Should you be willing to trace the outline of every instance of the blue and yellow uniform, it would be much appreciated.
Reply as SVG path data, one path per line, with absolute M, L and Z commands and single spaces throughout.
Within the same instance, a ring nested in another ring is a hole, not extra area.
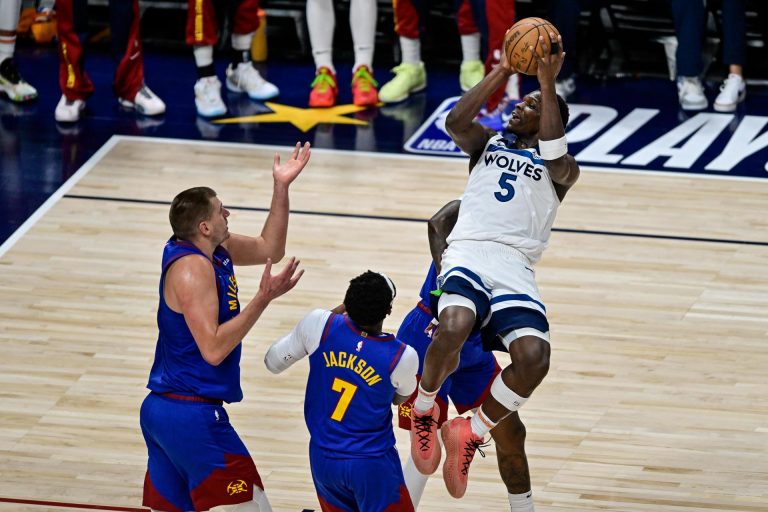
M 214 506 L 246 502 L 253 499 L 253 485 L 263 486 L 251 456 L 230 423 L 223 404 L 242 400 L 243 394 L 240 385 L 240 371 L 241 345 L 237 346 L 218 366 L 211 365 L 204 360 L 182 314 L 172 311 L 164 300 L 164 282 L 167 271 L 173 263 L 188 255 L 205 255 L 191 243 L 172 237 L 166 244 L 163 253 L 157 319 L 159 332 L 154 361 L 147 386 L 151 391 L 142 404 L 140 418 L 141 427 L 148 449 L 148 469 L 145 479 L 143 504 L 154 509 L 169 511 L 206 510 Z M 213 262 L 219 298 L 219 324 L 224 323 L 239 313 L 238 289 L 231 257 L 220 245 L 213 253 Z
M 373 335 L 360 331 L 346 315 L 331 314 L 327 321 L 318 347 L 309 357 L 310 367 L 305 400 L 305 420 L 310 433 L 310 461 L 313 478 L 322 509 L 326 512 L 349 511 L 376 512 L 412 511 L 413 507 L 404 480 L 393 433 L 391 405 L 396 392 L 391 380 L 391 375 L 401 358 L 406 346 L 390 334 Z
M 462 347 L 459 366 L 455 372 L 448 376 L 438 392 L 436 400 L 440 408 L 440 417 L 438 421 L 438 429 L 447 420 L 448 398 L 452 401 L 459 414 L 479 407 L 488 395 L 492 382 L 501 369 L 492 353 L 483 350 L 483 343 L 479 332 L 473 332 Z M 420 292 L 420 300 L 404 319 L 397 334 L 398 338 L 415 349 L 419 357 L 419 365 L 418 376 L 421 377 L 426 353 L 433 336 L 435 327 L 432 323 L 433 314 L 430 308 L 431 292 L 437 289 L 437 274 L 435 266 L 432 262 Z M 400 427 L 409 431 L 411 426 L 410 414 L 417 391 L 408 400 L 400 405 L 398 417 Z

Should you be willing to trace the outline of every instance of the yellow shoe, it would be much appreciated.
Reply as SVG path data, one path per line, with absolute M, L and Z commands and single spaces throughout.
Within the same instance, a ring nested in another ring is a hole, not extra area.
M 417 64 L 409 63 L 403 63 L 391 70 L 395 73 L 395 77 L 381 88 L 379 92 L 379 100 L 385 103 L 393 103 L 405 100 L 411 93 L 420 91 L 426 88 L 427 84 L 426 72 L 423 61 Z
M 484 78 L 485 74 L 485 70 L 483 62 L 479 60 L 474 60 L 462 62 L 460 69 L 460 88 L 465 92 L 472 88 Z

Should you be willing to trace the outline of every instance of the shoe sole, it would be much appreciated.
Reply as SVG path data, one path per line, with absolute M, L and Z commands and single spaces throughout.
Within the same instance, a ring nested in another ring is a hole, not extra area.
M 132 110 L 142 115 L 150 117 L 164 114 L 166 110 L 165 109 L 155 112 L 148 112 L 144 110 L 141 106 L 133 102 L 126 100 L 122 99 L 118 99 L 119 105 L 125 109 Z
M 250 99 L 257 101 L 264 101 L 269 100 L 275 98 L 279 95 L 279 91 L 270 95 L 262 96 L 248 94 L 246 90 L 242 88 L 231 82 L 229 78 L 225 79 L 227 90 L 237 93 L 247 93 Z
M 401 102 L 407 99 L 411 94 L 423 91 L 427 86 L 426 80 L 423 84 L 415 88 L 411 89 L 403 96 L 399 96 L 395 98 L 388 100 L 383 100 L 379 95 L 379 100 L 385 103 L 396 103 Z
M 463 497 L 466 492 L 467 485 L 459 481 L 457 482 L 458 467 L 453 467 L 457 457 L 458 449 L 455 445 L 454 439 L 451 439 L 451 434 L 454 429 L 446 423 L 441 430 L 441 436 L 446 452 L 446 459 L 443 465 L 443 477 L 444 483 L 449 494 L 454 498 L 458 499 Z M 458 488 L 452 488 L 453 485 Z
M 410 454 L 416 468 L 420 473 L 426 476 L 434 474 L 439 466 L 442 456 L 442 451 L 440 443 L 437 437 L 438 432 L 436 432 L 433 451 L 432 460 L 422 458 L 418 450 L 414 441 L 415 434 L 411 434 L 411 447 Z M 440 412 L 437 408 L 437 417 L 440 418 Z M 412 429 L 414 424 L 412 419 L 411 421 Z M 439 407 L 436 403 L 434 407 Z
M 744 102 L 746 94 L 740 94 L 738 98 L 736 103 L 728 104 L 718 104 L 716 101 L 713 105 L 713 109 L 718 112 L 734 112 L 737 108 L 739 103 Z

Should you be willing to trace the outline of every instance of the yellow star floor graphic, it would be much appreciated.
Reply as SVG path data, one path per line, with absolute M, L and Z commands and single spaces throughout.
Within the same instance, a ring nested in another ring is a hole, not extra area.
M 319 124 L 335 124 L 368 125 L 368 122 L 343 116 L 360 111 L 368 108 L 354 105 L 342 105 L 326 108 L 300 108 L 268 102 L 264 104 L 274 112 L 234 118 L 228 118 L 215 121 L 214 123 L 225 124 L 251 122 L 256 123 L 290 123 L 302 131 L 305 132 Z

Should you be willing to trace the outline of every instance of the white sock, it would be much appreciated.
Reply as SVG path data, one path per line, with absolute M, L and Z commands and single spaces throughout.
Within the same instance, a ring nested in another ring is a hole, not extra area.
M 15 50 L 16 34 L 17 27 L 20 15 L 20 1 L 6 0 L 0 1 L 0 30 L 13 33 L 13 35 L 0 36 L 0 64 L 8 58 L 12 58 Z
M 421 62 L 421 50 L 420 39 L 412 39 L 400 36 L 399 39 L 401 50 L 403 63 L 418 64 Z
M 254 32 L 244 34 L 236 34 L 234 32 L 231 36 L 231 44 L 233 49 L 237 51 L 249 51 L 251 47 Z
M 416 412 L 420 413 L 424 413 L 429 410 L 433 407 L 438 390 L 432 391 L 427 391 L 422 388 L 421 384 L 419 384 L 417 397 L 414 403 L 414 408 Z
M 463 62 L 480 60 L 480 53 L 481 37 L 480 33 L 473 33 L 475 34 L 460 35 Z
M 487 415 L 483 411 L 481 406 L 472 417 L 471 420 L 471 428 L 474 434 L 479 437 L 484 439 L 488 432 L 498 424 L 490 420 Z
M 198 46 L 194 46 L 193 53 L 196 65 L 199 68 L 209 66 L 213 63 L 213 46 L 205 45 L 200 45 Z
M 417 509 L 427 482 L 429 478 L 429 475 L 424 475 L 417 470 L 410 455 L 403 469 L 405 483 L 410 495 L 414 510 Z M 441 439 L 439 435 L 437 439 Z
M 313 56 L 316 68 L 325 67 L 331 69 L 335 74 L 335 69 L 332 62 L 332 53 L 333 39 L 335 27 L 335 15 L 332 0 L 308 0 L 306 8 L 308 29 Z
M 376 0 L 351 0 L 350 11 L 350 18 L 349 18 L 354 50 L 355 63 L 353 69 L 355 69 L 361 65 L 365 65 L 372 69 L 372 63 L 373 59 L 377 16 L 377 4 Z
M 513 494 L 509 493 L 508 497 L 510 505 L 510 512 L 534 512 L 534 505 L 531 491 L 520 494 Z

